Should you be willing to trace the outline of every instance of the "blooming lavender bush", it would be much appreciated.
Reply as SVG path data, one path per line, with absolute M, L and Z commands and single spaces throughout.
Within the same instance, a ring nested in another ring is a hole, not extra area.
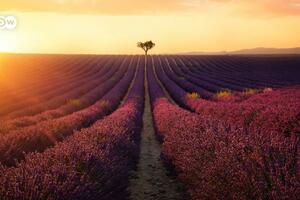
M 122 72 L 124 76 L 125 71 L 119 70 L 118 72 L 119 65 L 109 68 L 112 69 L 103 75 L 105 76 L 99 78 L 99 74 L 95 73 L 95 80 L 90 82 L 86 85 L 75 90 L 71 90 L 68 94 L 64 94 L 59 97 L 52 100 L 46 103 L 41 103 L 26 109 L 20 110 L 18 112 L 14 112 L 8 115 L 6 120 L 1 120 L 1 125 L 0 134 L 8 134 L 9 131 L 15 130 L 24 127 L 36 124 L 43 121 L 60 117 L 64 116 L 71 113 L 87 107 L 94 103 L 99 99 L 107 92 L 112 88 L 112 84 L 117 84 L 116 80 L 108 80 L 114 75 L 118 77 L 123 76 L 119 73 Z M 76 96 L 83 92 L 86 89 L 92 89 L 77 99 L 71 99 L 64 101 L 69 97 L 75 95 Z M 27 114 L 29 109 L 31 114 L 47 109 L 47 110 L 38 114 L 20 117 L 12 117 Z M 61 104 L 62 102 L 66 102 L 58 108 L 52 110 L 51 108 Z M 74 100 L 78 102 L 74 105 Z M 76 105 L 80 103 L 80 106 Z
M 126 194 L 126 189 L 129 171 L 137 160 L 138 154 L 138 149 L 139 135 L 142 125 L 142 120 L 144 89 L 144 66 L 138 66 L 137 76 L 122 106 L 110 115 L 103 119 L 96 122 L 90 127 L 77 132 L 62 142 L 42 153 L 32 153 L 27 155 L 25 159 L 15 167 L 9 168 L 1 166 L 0 179 L 0 195 L 2 200 L 19 199 L 102 199 L 106 200 L 115 199 L 123 199 Z
M 198 107 L 199 115 L 191 113 L 171 104 L 166 99 L 157 99 L 154 108 L 154 118 L 158 133 L 163 138 L 163 155 L 166 160 L 174 165 L 181 179 L 188 185 L 191 196 L 195 199 L 278 199 L 295 199 L 299 194 L 299 181 L 297 177 L 299 172 L 299 162 L 297 161 L 299 144 L 299 116 L 300 110 L 299 99 L 300 95 L 299 90 L 281 90 L 268 95 L 260 94 L 241 103 L 234 105 L 230 103 L 207 102 L 204 106 Z
M 124 77 L 121 78 L 117 85 L 113 88 L 101 100 L 101 101 L 105 100 L 109 102 L 109 107 L 100 107 L 97 102 L 93 105 L 64 117 L 59 118 L 42 122 L 33 126 L 26 127 L 22 129 L 10 132 L 8 135 L 4 135 L 0 137 L 0 161 L 6 165 L 13 165 L 16 159 L 18 160 L 23 159 L 25 153 L 36 151 L 44 151 L 47 147 L 52 146 L 57 142 L 72 134 L 74 130 L 78 130 L 81 128 L 90 126 L 93 122 L 111 112 L 119 105 L 122 98 L 125 94 L 134 75 L 137 66 L 131 66 Z M 125 68 L 121 70 L 127 70 Z

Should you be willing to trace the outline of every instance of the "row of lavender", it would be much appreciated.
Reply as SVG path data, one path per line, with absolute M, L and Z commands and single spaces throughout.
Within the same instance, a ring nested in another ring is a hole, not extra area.
M 274 84 L 273 81 L 267 78 L 264 80 L 256 81 L 258 80 L 248 80 L 246 79 L 238 80 L 239 78 L 235 78 L 234 74 L 223 79 L 218 80 L 221 76 L 210 77 L 208 73 L 204 71 L 195 71 L 195 67 L 188 67 L 183 63 L 189 63 L 188 60 L 184 62 L 180 59 L 185 57 L 180 57 L 178 62 L 172 57 L 155 56 L 151 58 L 155 64 L 155 70 L 159 79 L 175 101 L 181 106 L 193 110 L 190 106 L 186 104 L 185 99 L 188 95 L 193 93 L 199 97 L 214 100 L 216 96 L 220 95 L 221 97 L 223 92 L 227 95 L 244 93 L 245 94 L 264 90 L 266 85 L 270 86 L 270 84 L 275 88 L 284 86 L 277 81 L 278 85 Z M 290 79 L 289 84 L 294 83 Z M 300 76 L 300 69 L 298 73 Z M 176 63 L 182 63 L 180 65 Z M 300 81 L 297 82 L 300 84 Z
M 192 63 L 193 63 L 192 66 L 196 66 L 196 70 L 207 73 L 209 76 L 214 77 L 219 76 L 221 81 L 222 80 L 227 81 L 232 81 L 229 79 L 233 79 L 232 82 L 234 83 L 238 83 L 242 84 L 246 81 L 252 83 L 261 85 L 267 84 L 262 77 L 263 74 L 258 73 L 252 74 L 252 68 L 249 66 L 246 68 L 240 65 L 236 66 L 233 61 L 228 63 L 228 59 L 220 60 L 217 58 L 213 58 L 215 59 L 207 59 L 209 60 L 203 59 L 197 59 L 195 60 L 191 59 Z M 233 74 L 237 76 L 232 76 Z
M 239 70 L 238 66 L 236 69 L 231 69 L 232 65 L 227 66 L 225 61 L 219 64 L 212 62 L 216 60 L 209 60 L 210 62 L 203 63 L 202 60 L 196 61 L 191 60 L 182 58 L 182 59 L 179 58 L 177 62 L 175 61 L 174 70 L 177 65 L 180 66 L 177 70 L 187 75 L 187 79 L 195 84 L 200 86 L 204 85 L 206 90 L 216 93 L 221 89 L 219 88 L 225 88 L 233 90 L 240 91 L 244 89 L 244 88 L 253 87 L 259 88 L 268 85 L 268 82 L 265 80 L 256 76 L 251 78 L 251 73 L 246 77 L 240 76 Z M 191 65 L 187 65 L 188 62 Z M 208 83 L 209 85 L 204 84 Z
M 188 56 L 167 56 L 157 58 L 162 65 L 163 70 L 167 73 L 168 76 L 187 92 L 196 92 L 205 98 L 209 98 L 217 92 L 221 90 L 229 89 L 238 91 L 242 91 L 246 88 L 259 88 L 267 86 L 282 86 L 277 80 L 273 80 L 271 75 L 266 76 L 262 71 L 264 67 L 268 69 L 268 65 L 262 66 L 265 62 L 266 58 L 253 63 L 242 62 L 251 58 L 242 59 L 238 57 L 233 58 L 229 56 L 225 57 L 217 56 L 212 57 L 204 56 L 198 56 L 194 57 Z M 16 117 L 36 114 L 42 111 L 55 108 L 70 99 L 71 103 L 78 95 L 83 93 L 89 89 L 94 88 L 88 84 L 82 84 L 85 83 L 93 82 L 98 78 L 95 73 L 101 71 L 105 77 L 104 71 L 105 66 L 101 67 L 105 63 L 117 59 L 114 57 L 92 57 L 88 59 L 79 60 L 72 70 L 76 75 L 73 74 L 72 79 L 67 79 L 59 81 L 55 79 L 49 79 L 53 82 L 47 82 L 47 88 L 40 80 L 41 97 L 34 96 L 30 98 L 32 91 L 28 90 L 24 91 L 26 95 L 22 95 L 17 91 L 13 97 L 20 98 L 13 101 L 9 98 L 2 98 L 0 101 L 5 101 L 0 104 L 5 105 L 0 108 L 5 116 L 13 118 Z M 300 61 L 295 58 L 283 58 L 282 59 L 286 61 L 293 66 Z M 280 74 L 285 74 L 292 75 L 281 67 L 274 66 L 276 72 Z M 295 66 L 292 71 L 294 76 L 297 76 Z M 33 107 L 26 108 L 34 103 L 38 104 Z M 64 87 L 57 86 L 64 84 Z M 258 71 L 252 70 L 252 67 Z M 8 112 L 14 112 L 8 115 Z M 52 90 L 53 87 L 57 89 Z M 61 65 L 64 66 L 63 62 Z M 272 64 L 277 64 L 273 62 Z M 289 66 L 289 71 L 291 71 Z
M 191 195 L 196 199 L 203 198 L 213 198 L 217 199 L 222 197 L 235 198 L 269 198 L 277 196 L 281 198 L 293 198 L 292 193 L 298 194 L 297 188 L 300 184 L 295 177 L 299 164 L 297 160 L 299 139 L 295 133 L 299 132 L 299 103 L 299 89 L 292 89 L 254 95 L 233 97 L 234 101 L 224 101 L 216 100 L 212 102 L 196 98 L 190 98 L 186 91 L 196 91 L 200 93 L 205 79 L 195 78 L 194 82 L 189 80 L 195 73 L 190 73 L 189 78 L 185 79 L 193 67 L 180 66 L 175 62 L 170 64 L 171 58 L 148 58 L 147 72 L 156 130 L 163 142 L 164 148 L 163 154 L 166 160 L 174 165 L 185 183 L 189 186 Z M 143 60 L 131 59 L 123 62 L 124 66 L 115 70 L 115 74 L 106 82 L 107 90 L 115 85 L 106 95 L 101 89 L 103 85 L 98 86 L 100 94 L 95 90 L 95 100 L 102 98 L 98 102 L 84 109 L 74 101 L 74 111 L 80 110 L 71 114 L 59 108 L 48 111 L 55 113 L 54 116 L 43 113 L 31 117 L 17 118 L 6 123 L 8 132 L 4 135 L 4 142 L 0 148 L 1 161 L 7 166 L 14 165 L 14 159 L 23 160 L 23 152 L 42 151 L 69 136 L 69 138 L 42 153 L 27 154 L 25 161 L 12 168 L 2 167 L 3 171 L 0 179 L 2 196 L 7 199 L 29 198 L 75 198 L 76 192 L 82 192 L 80 199 L 101 197 L 105 199 L 117 198 L 119 194 L 123 195 L 130 166 L 136 161 L 137 153 L 138 130 L 134 131 L 131 126 L 140 124 L 143 101 L 138 92 L 129 92 L 126 99 L 134 100 L 131 108 L 126 100 L 123 107 L 105 119 L 95 123 L 89 130 L 86 136 L 81 136 L 85 129 L 73 135 L 74 130 L 89 126 L 105 115 L 112 112 L 120 103 L 128 88 L 132 91 L 141 91 L 143 87 L 143 68 L 138 68 L 135 82 L 131 88 L 130 83 L 135 73 L 135 65 L 143 66 Z M 183 107 L 196 112 L 191 113 L 170 103 L 165 99 L 166 95 L 155 78 L 158 77 L 172 97 Z M 96 135 L 100 140 L 95 139 L 93 133 L 98 131 L 105 136 Z M 116 137 L 108 131 L 117 132 Z M 49 177 L 52 171 L 56 176 Z M 19 129 L 15 124 L 22 124 Z M 224 180 L 226 184 L 220 181 L 220 177 Z M 39 180 L 44 184 L 38 186 Z M 268 130 L 270 124 L 275 124 Z M 59 173 L 59 166 L 63 169 Z M 118 126 L 114 127 L 115 120 Z M 129 70 L 125 69 L 129 64 Z M 271 139 L 271 145 L 267 145 Z M 62 156 L 58 155 L 65 151 Z M 173 125 L 174 121 L 178 124 Z
M 130 60 L 123 60 L 119 59 L 121 60 L 116 60 L 115 65 L 111 66 L 111 62 L 107 63 L 103 67 L 103 75 L 96 73 L 92 80 L 88 80 L 87 83 L 83 84 L 75 89 L 58 96 L 46 102 L 42 102 L 23 109 L 21 109 L 13 113 L 6 115 L 6 119 L 1 120 L 0 134 L 7 134 L 11 131 L 31 125 L 33 125 L 43 121 L 56 118 L 61 117 L 76 111 L 87 107 L 91 105 L 101 98 L 117 81 L 119 77 L 123 75 L 121 72 L 120 67 L 129 63 Z M 29 112 L 32 115 L 28 115 Z M 14 115 L 16 117 L 11 117 Z M 54 108 L 58 106 L 58 108 Z
M 253 80 L 257 83 L 262 84 L 262 86 L 267 87 L 275 85 L 280 85 L 285 86 L 293 84 L 299 84 L 299 79 L 297 78 L 299 74 L 299 68 L 300 60 L 299 56 L 287 56 L 281 55 L 283 56 L 196 56 L 186 57 L 188 62 L 196 64 L 191 66 L 197 67 L 198 65 L 198 69 L 205 73 L 210 72 L 211 75 L 216 76 L 222 78 L 223 75 L 229 75 L 229 77 L 242 80 Z
M 40 55 L 39 56 L 35 55 L 30 59 L 26 58 L 27 56 L 23 57 L 22 55 L 15 55 L 12 57 L 7 59 L 7 62 L 3 61 L 4 59 L 1 60 L 3 74 L 5 74 L 5 77 L 0 77 L 5 79 L 6 75 L 7 76 L 12 79 L 13 83 L 0 84 L 1 97 L 8 95 L 12 96 L 17 93 L 23 95 L 27 92 L 38 93 L 59 87 L 65 85 L 67 79 L 73 80 L 73 78 L 79 77 L 90 71 L 88 70 L 97 67 L 93 64 L 99 65 L 98 64 L 105 63 L 109 59 L 114 59 L 120 56 L 92 56 L 74 55 L 64 56 L 54 55 L 50 56 Z
M 138 67 L 135 80 L 126 98 L 121 107 L 105 118 L 96 122 L 90 127 L 77 132 L 62 142 L 42 153 L 34 153 L 27 155 L 24 161 L 12 168 L 0 167 L 0 195 L 2 200 L 19 199 L 106 199 L 123 199 L 126 194 L 126 188 L 128 181 L 129 170 L 133 167 L 138 157 L 139 135 L 142 124 L 142 117 L 144 98 L 144 70 L 143 61 Z M 119 95 L 120 91 L 111 91 L 111 95 Z M 106 100 L 111 100 L 116 97 L 110 96 Z
M 248 88 L 255 88 L 276 87 L 280 87 L 288 85 L 300 84 L 300 81 L 294 78 L 295 76 L 300 75 L 300 70 L 297 71 L 296 64 L 300 62 L 299 58 L 290 58 L 292 66 L 276 66 L 276 63 L 273 63 L 277 77 L 284 76 L 285 81 L 277 79 L 276 80 L 272 77 L 272 73 L 267 74 L 262 71 L 268 72 L 270 71 L 269 66 L 261 66 L 261 70 L 254 71 L 252 68 L 256 69 L 256 64 L 253 62 L 251 67 L 247 65 L 248 69 L 243 73 L 239 71 L 245 68 L 245 66 L 236 66 L 236 64 L 226 63 L 231 60 L 229 56 L 217 61 L 221 58 L 219 56 L 210 58 L 204 56 L 192 57 L 192 58 L 184 56 L 172 56 L 164 57 L 155 55 L 154 60 L 158 60 L 159 63 L 156 66 L 159 71 L 164 71 L 168 77 L 187 92 L 196 92 L 205 98 L 211 98 L 216 93 L 223 90 L 242 91 Z M 261 65 L 262 59 L 257 65 Z M 234 61 L 239 58 L 234 58 L 233 61 Z
M 51 88 L 45 87 L 44 83 L 42 80 L 39 85 L 41 88 L 40 94 L 32 94 L 32 91 L 28 90 L 23 98 L 21 94 L 17 93 L 15 97 L 20 98 L 12 102 L 11 101 L 4 103 L 6 109 L 2 109 L 3 117 L 4 119 L 13 118 L 21 116 L 32 115 L 43 111 L 46 109 L 54 108 L 70 99 L 75 98 L 86 91 L 89 91 L 92 84 L 88 84 L 91 82 L 95 82 L 97 79 L 97 75 L 102 78 L 106 71 L 102 71 L 105 69 L 105 65 L 102 67 L 97 67 L 96 60 L 94 62 L 84 66 L 80 66 L 84 69 L 86 67 L 89 71 L 82 73 L 78 76 L 72 77 L 72 80 L 68 79 L 64 80 L 63 87 L 59 86 L 55 88 Z M 74 93 L 78 89 L 78 94 Z
M 59 77 L 55 76 L 55 73 L 61 73 L 68 77 L 68 75 L 75 73 L 75 67 L 71 65 L 71 60 L 76 61 L 81 61 L 82 59 L 72 57 L 68 56 L 47 56 L 25 55 L 1 55 L 1 62 L 2 70 L 3 74 L 8 75 L 11 79 L 13 75 L 16 77 L 12 80 L 16 80 L 18 79 L 22 82 L 22 87 L 17 83 L 14 88 L 17 92 L 24 92 L 24 90 L 33 89 L 36 87 L 39 80 L 52 81 L 52 78 L 57 77 L 55 78 L 59 79 Z M 1 94 L 6 95 L 7 93 L 11 93 L 11 88 L 6 87 L 6 85 L 0 85 L 0 90 Z M 64 67 L 62 67 L 62 63 Z
M 163 71 L 158 71 L 156 74 L 172 97 L 184 107 L 188 107 L 196 113 L 192 113 L 171 103 L 157 81 L 154 69 L 161 70 L 159 63 L 154 58 L 154 62 L 148 65 L 149 90 L 151 98 L 154 120 L 157 133 L 163 144 L 163 150 L 162 154 L 168 164 L 174 167 L 180 178 L 188 187 L 192 199 L 295 199 L 300 195 L 299 168 L 299 159 L 300 103 L 300 88 L 283 89 L 272 91 L 267 91 L 245 96 L 236 96 L 233 101 L 210 101 L 194 98 L 188 98 L 185 91 L 171 80 Z
M 30 83 L 20 83 L 20 80 L 13 80 L 13 77 L 5 82 L 4 87 L 7 91 L 2 91 L 1 96 L 0 103 L 5 106 L 1 107 L 0 111 L 1 115 L 3 115 L 22 107 L 28 105 L 34 101 L 32 100 L 39 101 L 46 100 L 55 96 L 62 93 L 59 91 L 67 91 L 75 87 L 71 87 L 79 81 L 77 80 L 83 79 L 89 76 L 91 72 L 99 69 L 96 64 L 98 62 L 100 63 L 106 60 L 105 59 L 87 58 L 83 59 L 83 58 L 76 63 L 78 59 L 72 58 L 69 63 L 61 62 L 61 68 L 70 70 L 65 72 L 60 72 L 66 70 L 62 70 L 52 71 L 47 68 L 56 68 L 50 65 L 49 67 L 40 66 L 44 71 L 38 74 L 40 76 L 34 78 L 29 75 L 24 73 L 22 79 L 26 78 L 26 80 L 37 79 L 35 84 L 33 81 L 27 81 Z M 4 76 L 13 76 L 17 77 L 17 72 L 6 72 Z M 30 63 L 34 66 L 28 66 L 28 70 L 39 64 L 35 63 Z M 67 66 L 71 64 L 73 60 L 73 68 L 69 69 L 71 67 Z M 21 86 L 15 88 L 14 85 L 18 85 L 21 84 Z M 45 65 L 49 65 L 52 62 L 48 63 L 42 63 Z M 11 68 L 18 68 L 18 66 L 14 66 L 16 67 Z M 21 65 L 27 65 L 25 63 Z
M 135 74 L 138 62 L 135 62 L 130 65 L 121 66 L 114 78 L 101 85 L 102 90 L 99 90 L 97 95 L 102 96 L 102 98 L 92 105 L 71 114 L 61 117 L 40 122 L 34 125 L 11 131 L 6 134 L 0 136 L 0 161 L 5 165 L 10 166 L 15 164 L 15 160 L 22 160 L 25 154 L 35 151 L 43 151 L 47 148 L 55 145 L 57 141 L 61 141 L 66 137 L 73 134 L 74 131 L 91 125 L 97 120 L 110 113 L 118 106 L 125 95 Z

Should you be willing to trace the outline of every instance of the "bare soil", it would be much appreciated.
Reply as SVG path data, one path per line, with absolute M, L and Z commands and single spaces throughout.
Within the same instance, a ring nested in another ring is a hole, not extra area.
M 186 199 L 183 190 L 183 186 L 178 181 L 175 177 L 170 176 L 169 171 L 165 167 L 163 161 L 160 156 L 161 152 L 161 148 L 160 144 L 156 138 L 153 123 L 152 115 L 148 90 L 147 80 L 145 80 L 145 104 L 143 118 L 143 127 L 141 135 L 140 152 L 139 163 L 138 161 L 137 169 L 131 173 L 130 181 L 128 191 L 130 200 L 181 200 Z

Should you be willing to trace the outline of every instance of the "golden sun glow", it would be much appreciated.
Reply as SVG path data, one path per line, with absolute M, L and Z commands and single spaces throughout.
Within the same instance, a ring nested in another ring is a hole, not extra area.
M 157 43 L 154 53 L 173 53 L 197 51 L 210 51 L 233 50 L 258 47 L 289 47 L 300 46 L 300 0 L 255 0 L 251 1 L 231 0 L 173 0 L 157 1 L 130 0 L 94 1 L 90 0 L 82 1 L 58 0 L 38 1 L 30 0 L 25 2 L 20 0 L 12 0 L 0 3 L 0 16 L 13 15 L 17 17 L 18 24 L 15 30 L 0 30 L 0 52 L 7 52 L 65 53 L 90 53 L 113 54 L 122 53 L 126 54 L 141 53 L 135 46 L 136 41 L 152 39 Z

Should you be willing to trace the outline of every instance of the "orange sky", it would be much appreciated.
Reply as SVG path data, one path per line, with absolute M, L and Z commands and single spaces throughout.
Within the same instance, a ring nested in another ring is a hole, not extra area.
M 18 23 L 17 28 L 13 30 L 0 30 L 0 51 L 5 52 L 69 53 L 97 53 L 110 54 L 125 53 L 142 53 L 136 46 L 136 42 L 151 39 L 157 43 L 153 53 L 172 53 L 196 51 L 210 51 L 233 50 L 257 47 L 291 47 L 300 46 L 300 0 L 150 0 L 42 0 L 9 0 L 0 2 L 0 16 L 13 15 L 17 17 Z

